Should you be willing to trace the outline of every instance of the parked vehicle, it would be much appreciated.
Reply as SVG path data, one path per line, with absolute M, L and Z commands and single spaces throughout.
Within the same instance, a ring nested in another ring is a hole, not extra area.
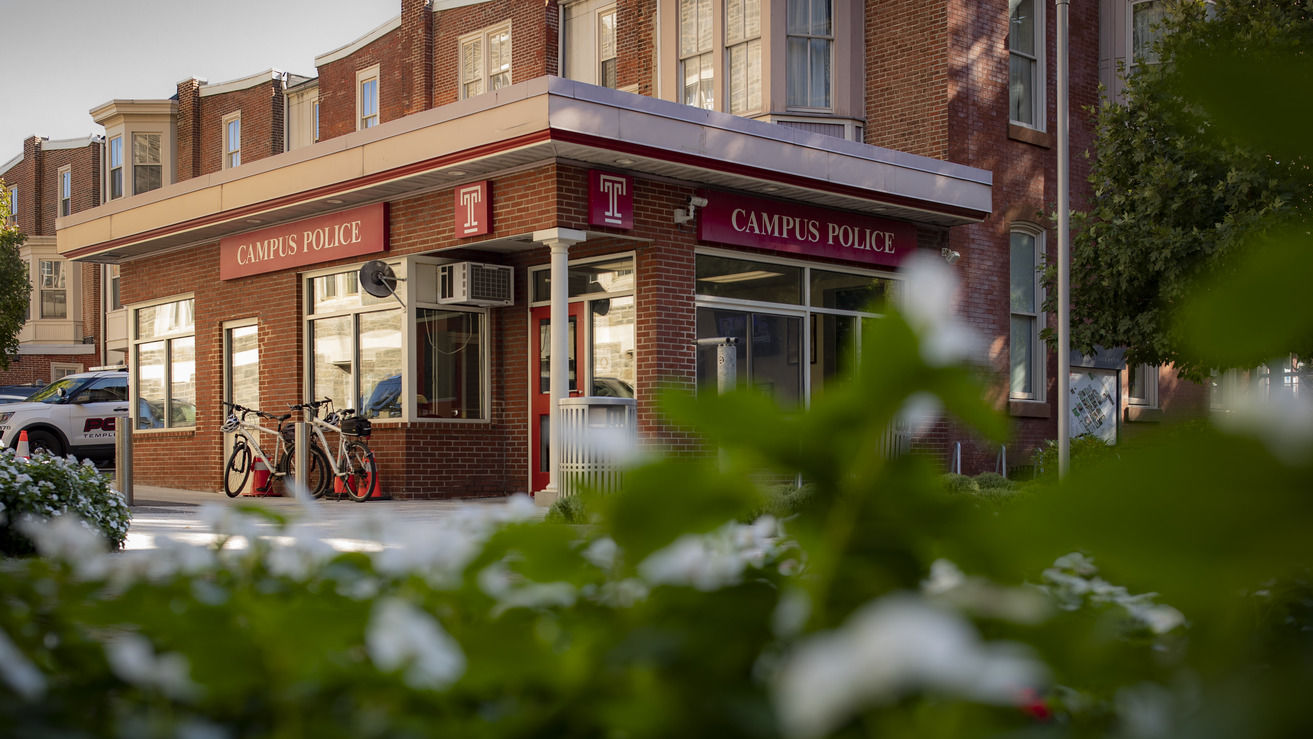
M 70 454 L 97 462 L 113 459 L 115 429 L 119 418 L 128 411 L 128 373 L 122 369 L 81 373 L 66 376 L 29 395 L 25 400 L 0 406 L 0 444 L 9 448 L 16 447 L 21 432 L 27 430 L 30 451 L 44 450 L 58 456 Z

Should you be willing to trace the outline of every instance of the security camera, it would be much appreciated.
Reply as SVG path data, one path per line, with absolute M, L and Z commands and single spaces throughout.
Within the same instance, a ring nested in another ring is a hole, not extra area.
M 947 264 L 952 265 L 956 263 L 961 257 L 961 252 L 945 247 L 941 249 L 941 255 L 945 260 Z
M 707 199 L 703 197 L 693 196 L 689 200 L 690 208 L 695 208 L 706 207 L 708 203 Z

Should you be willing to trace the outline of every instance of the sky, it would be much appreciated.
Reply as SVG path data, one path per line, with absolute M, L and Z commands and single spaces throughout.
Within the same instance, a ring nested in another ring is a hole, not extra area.
M 221 3 L 195 0 L 0 0 L 0 53 L 6 71 L 0 115 L 0 165 L 22 152 L 22 142 L 34 134 L 54 140 L 103 134 L 87 111 L 113 99 L 166 99 L 175 95 L 177 82 L 195 76 L 214 84 L 237 79 L 272 68 L 310 76 L 315 75 L 314 57 L 346 45 L 400 14 L 401 0 L 225 0 Z

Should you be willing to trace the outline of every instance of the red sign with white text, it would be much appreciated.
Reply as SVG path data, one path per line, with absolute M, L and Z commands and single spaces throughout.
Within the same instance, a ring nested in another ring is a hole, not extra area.
M 383 251 L 387 248 L 385 204 L 380 203 L 224 238 L 220 242 L 220 279 L 226 280 Z
M 589 170 L 589 225 L 608 226 L 627 230 L 633 228 L 633 178 L 629 176 L 596 170 Z
M 454 231 L 456 238 L 462 238 L 489 234 L 491 230 L 490 184 L 489 180 L 460 186 L 455 189 Z
M 822 256 L 890 267 L 896 266 L 917 248 L 916 228 L 914 224 L 815 207 L 713 191 L 698 192 L 709 204 L 698 210 L 698 241 L 731 245 L 755 247 L 809 256 Z

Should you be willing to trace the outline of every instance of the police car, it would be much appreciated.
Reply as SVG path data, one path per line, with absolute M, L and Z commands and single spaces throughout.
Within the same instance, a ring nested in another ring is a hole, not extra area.
M 68 375 L 35 392 L 23 402 L 0 404 L 0 446 L 15 449 L 21 432 L 27 431 L 30 451 L 44 450 L 59 456 L 70 454 L 99 461 L 113 459 L 116 424 L 128 409 L 128 373 L 123 370 L 107 370 Z

